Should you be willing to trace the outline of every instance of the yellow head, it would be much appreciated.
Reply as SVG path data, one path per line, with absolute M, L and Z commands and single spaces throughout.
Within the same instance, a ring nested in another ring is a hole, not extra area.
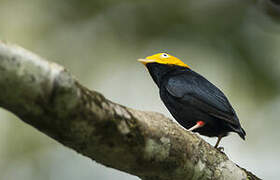
M 171 65 L 175 65 L 184 67 L 189 68 L 190 68 L 189 66 L 184 63 L 179 59 L 176 57 L 170 55 L 166 53 L 159 53 L 155 54 L 151 56 L 149 56 L 144 59 L 139 59 L 137 60 L 145 65 L 149 63 L 155 63 Z

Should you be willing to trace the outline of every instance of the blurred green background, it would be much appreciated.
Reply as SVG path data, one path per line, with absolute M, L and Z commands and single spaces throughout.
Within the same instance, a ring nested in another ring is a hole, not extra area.
M 278 129 L 280 124 L 278 112 L 280 108 L 279 84 L 280 72 L 280 27 L 277 18 L 270 16 L 252 1 L 236 0 L 206 0 L 202 1 L 190 0 L 169 1 L 165 0 L 137 0 L 133 1 L 125 0 L 85 0 L 81 1 L 69 0 L 0 0 L 0 39 L 18 44 L 50 60 L 61 64 L 70 70 L 83 84 L 104 94 L 107 98 L 124 105 L 138 109 L 161 112 L 171 117 L 159 98 L 157 88 L 143 66 L 135 60 L 162 51 L 168 52 L 180 58 L 198 72 L 222 89 L 229 98 L 238 115 L 243 126 L 247 133 L 247 139 L 243 142 L 235 133 L 223 139 L 221 145 L 225 147 L 225 152 L 233 161 L 264 179 L 277 179 L 280 175 L 279 168 L 280 134 Z M 136 180 L 140 178 L 97 164 L 88 158 L 82 156 L 70 149 L 63 146 L 17 119 L 17 117 L 3 109 L 0 109 L 0 180 L 15 180 L 19 179 L 30 180 L 73 180 L 82 179 L 105 180 L 117 179 L 124 180 Z M 215 144 L 216 138 L 205 138 L 211 144 Z

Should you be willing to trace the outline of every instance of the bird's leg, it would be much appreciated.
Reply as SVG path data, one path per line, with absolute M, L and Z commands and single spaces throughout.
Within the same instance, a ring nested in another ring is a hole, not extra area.
M 215 148 L 219 149 L 218 146 L 222 138 L 222 135 L 220 135 L 219 134 L 218 139 L 214 147 Z M 222 146 L 221 149 L 223 149 Z
M 199 128 L 204 126 L 205 124 L 205 122 L 201 121 L 199 121 L 196 123 L 197 124 L 192 127 L 188 129 L 188 131 L 192 131 Z

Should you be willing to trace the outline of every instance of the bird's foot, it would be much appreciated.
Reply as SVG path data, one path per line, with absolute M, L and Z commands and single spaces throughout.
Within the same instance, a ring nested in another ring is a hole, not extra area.
M 224 147 L 215 147 L 217 150 L 223 153 L 224 153 Z

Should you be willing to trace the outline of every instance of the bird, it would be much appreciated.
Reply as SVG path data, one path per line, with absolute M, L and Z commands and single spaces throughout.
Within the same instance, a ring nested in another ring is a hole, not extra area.
M 190 66 L 186 64 L 178 58 L 167 53 L 161 52 L 147 57 L 143 59 L 138 59 L 138 61 L 145 65 L 153 80 L 159 89 L 159 94 L 162 101 L 176 121 L 187 130 L 199 133 L 199 134 L 210 137 L 218 137 L 217 141 L 214 147 L 218 149 L 219 144 L 222 138 L 226 136 L 231 132 L 235 132 L 245 141 L 246 132 L 241 126 L 238 116 L 224 93 L 217 87 L 201 75 L 190 68 Z

